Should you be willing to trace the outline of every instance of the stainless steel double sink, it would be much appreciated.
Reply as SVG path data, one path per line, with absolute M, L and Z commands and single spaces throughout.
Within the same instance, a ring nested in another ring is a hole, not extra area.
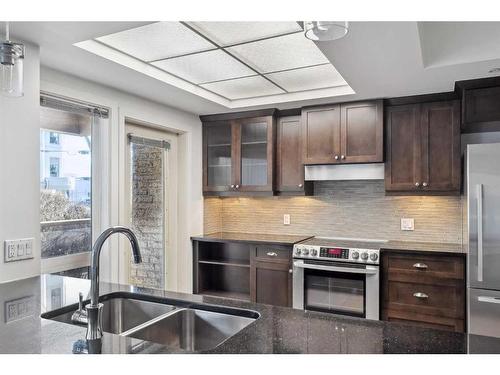
M 211 305 L 197 304 L 179 300 L 165 299 L 139 294 L 124 292 L 118 292 L 99 297 L 103 306 L 102 327 L 104 332 L 158 343 L 174 349 L 180 349 L 190 351 L 201 351 L 215 348 L 260 317 L 256 311 Z M 71 316 L 78 306 L 77 304 L 42 314 L 42 318 L 49 319 L 70 324 L 78 324 L 71 320 Z

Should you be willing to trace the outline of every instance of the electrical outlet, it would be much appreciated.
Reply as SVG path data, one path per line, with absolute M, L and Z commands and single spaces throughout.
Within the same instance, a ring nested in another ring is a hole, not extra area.
M 33 315 L 35 311 L 35 303 L 34 296 L 28 296 L 21 298 L 17 299 L 8 301 L 5 302 L 5 323 L 7 323 L 25 318 Z
M 414 231 L 414 219 L 412 218 L 401 218 L 401 230 L 404 231 Z
M 290 225 L 290 214 L 284 214 L 283 217 L 283 224 L 286 225 Z
M 9 262 L 29 259 L 33 258 L 33 238 L 28 238 L 26 239 L 10 240 L 6 240 L 4 244 L 4 261 Z

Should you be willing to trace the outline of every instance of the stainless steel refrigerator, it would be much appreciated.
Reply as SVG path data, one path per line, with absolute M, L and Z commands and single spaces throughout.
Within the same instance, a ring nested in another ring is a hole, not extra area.
M 468 227 L 468 275 L 467 279 L 468 305 L 468 332 L 472 334 L 500 337 L 500 143 L 493 143 L 489 144 L 482 144 L 468 145 L 466 156 Z

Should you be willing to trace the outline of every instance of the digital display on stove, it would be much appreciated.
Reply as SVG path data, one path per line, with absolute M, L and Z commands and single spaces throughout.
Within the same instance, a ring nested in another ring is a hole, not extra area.
M 320 257 L 334 258 L 349 259 L 349 249 L 333 247 L 321 247 L 320 250 Z
M 331 255 L 341 255 L 342 251 L 342 249 L 340 248 L 332 248 L 328 249 L 328 254 Z

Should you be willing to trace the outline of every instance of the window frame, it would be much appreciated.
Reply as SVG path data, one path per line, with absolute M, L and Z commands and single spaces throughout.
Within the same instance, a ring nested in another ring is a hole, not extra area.
M 107 123 L 101 124 L 96 115 L 93 118 L 91 129 L 91 137 L 92 141 L 91 148 L 91 227 L 92 245 L 96 237 L 100 232 L 101 228 L 101 216 L 104 196 L 102 190 L 104 186 L 102 172 L 105 162 L 103 145 L 107 138 L 107 134 L 111 121 L 111 110 L 105 107 L 83 101 L 73 98 L 62 97 L 58 95 L 41 91 L 40 98 L 48 97 L 63 102 L 67 102 L 84 107 L 100 109 L 107 111 Z M 86 267 L 90 266 L 91 258 L 91 248 L 89 251 L 66 255 L 48 258 L 41 258 L 41 274 L 66 271 L 76 268 Z M 50 129 L 40 126 L 40 130 L 53 131 L 55 129 Z M 40 107 L 44 107 L 42 103 Z

